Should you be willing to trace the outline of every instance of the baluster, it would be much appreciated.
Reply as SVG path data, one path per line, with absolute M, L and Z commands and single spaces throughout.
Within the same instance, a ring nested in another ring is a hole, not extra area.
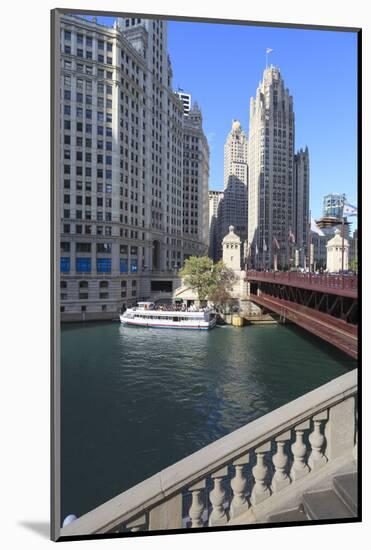
M 142 531 L 146 529 L 147 521 L 146 515 L 144 514 L 141 516 L 136 518 L 125 525 L 126 528 L 130 530 L 130 532 L 137 532 Z M 121 531 L 116 531 L 119 532 Z
M 294 428 L 296 433 L 296 441 L 292 444 L 291 449 L 294 458 L 290 474 L 292 481 L 297 480 L 305 476 L 310 470 L 308 466 L 305 461 L 307 448 L 303 440 L 304 431 L 310 428 L 310 419 L 302 423 Z
M 229 521 L 223 505 L 225 498 L 225 491 L 223 485 L 223 478 L 228 474 L 228 470 L 227 465 L 216 472 L 210 475 L 214 481 L 214 486 L 213 490 L 209 493 L 209 498 L 212 505 L 212 511 L 209 518 L 209 526 L 225 525 Z
M 255 482 L 252 492 L 251 497 L 251 502 L 254 506 L 258 504 L 270 496 L 271 492 L 267 484 L 267 477 L 268 469 L 265 464 L 264 459 L 265 453 L 271 450 L 271 443 L 267 442 L 259 447 L 255 451 L 257 458 L 257 462 L 252 471 Z
M 190 487 L 189 490 L 192 494 L 192 502 L 189 511 L 189 516 L 191 520 L 191 528 L 203 527 L 202 514 L 204 510 L 204 503 L 203 503 L 201 490 L 206 488 L 206 480 L 202 480 Z
M 315 415 L 312 419 L 314 424 L 313 426 L 313 430 L 309 436 L 309 441 L 311 445 L 311 452 L 308 461 L 309 466 L 312 470 L 316 470 L 323 466 L 327 462 L 327 458 L 324 454 L 322 450 L 325 442 L 325 437 L 321 431 L 321 426 L 323 422 L 327 421 L 328 417 L 328 413 L 327 410 Z
M 247 454 L 234 461 L 233 464 L 235 467 L 235 476 L 231 481 L 231 485 L 233 492 L 233 497 L 231 502 L 230 511 L 231 517 L 236 517 L 240 515 L 246 511 L 249 507 L 249 503 L 247 499 L 245 494 L 247 482 L 246 478 L 244 474 L 243 469 L 244 465 L 249 464 L 249 455 Z
M 271 488 L 273 492 L 277 492 L 290 484 L 291 482 L 290 478 L 287 472 L 288 460 L 288 456 L 285 451 L 285 446 L 286 442 L 290 440 L 291 434 L 289 430 L 275 438 L 277 445 L 277 453 L 273 456 L 272 461 L 275 467 L 275 470 L 272 481 Z

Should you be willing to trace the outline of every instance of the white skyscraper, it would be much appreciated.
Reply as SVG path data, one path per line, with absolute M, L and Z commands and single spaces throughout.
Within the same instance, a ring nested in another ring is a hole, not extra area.
M 209 147 L 202 126 L 202 113 L 196 101 L 188 115 L 183 118 L 183 218 L 184 258 L 197 255 L 206 255 L 209 243 L 209 194 L 208 189 L 209 167 Z
M 293 99 L 284 83 L 279 69 L 272 66 L 265 69 L 262 82 L 258 86 L 255 98 L 250 100 L 249 156 L 249 185 L 248 236 L 251 265 L 262 268 L 273 267 L 273 254 L 277 255 L 278 268 L 285 268 L 289 261 L 289 234 L 294 232 L 293 199 L 295 126 L 294 121 Z
M 246 134 L 242 129 L 239 121 L 235 120 L 232 123 L 232 127 L 230 132 L 228 135 L 224 148 L 224 190 L 227 186 L 235 181 L 241 182 L 247 186 L 248 182 L 248 142 Z
M 243 243 L 247 238 L 247 219 L 248 197 L 248 142 L 246 134 L 242 129 L 239 121 L 234 120 L 226 141 L 224 148 L 224 195 L 220 202 L 218 217 L 218 250 L 217 255 L 219 259 L 222 254 L 221 242 L 229 230 L 229 226 L 233 225 L 235 232 L 240 238 Z M 241 247 L 241 266 L 243 263 L 243 247 Z
M 132 305 L 160 288 L 171 291 L 176 281 L 173 268 L 181 266 L 188 255 L 205 255 L 208 245 L 208 145 L 202 130 L 199 112 L 186 123 L 181 102 L 173 91 L 171 62 L 167 52 L 167 21 L 127 17 L 117 19 L 113 26 L 108 26 L 76 16 L 64 14 L 61 18 L 60 45 L 60 72 L 57 83 L 62 95 L 58 107 L 61 130 L 57 140 L 60 153 L 58 157 L 60 216 L 60 312 L 63 321 L 109 319 L 116 317 L 121 309 Z

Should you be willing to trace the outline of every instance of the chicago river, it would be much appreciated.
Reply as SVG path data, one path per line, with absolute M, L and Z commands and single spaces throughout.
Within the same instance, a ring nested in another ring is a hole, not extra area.
M 356 361 L 293 325 L 248 326 L 238 329 L 227 326 L 204 332 L 128 328 L 114 322 L 63 325 L 61 333 L 61 387 L 62 469 L 61 518 L 71 513 L 80 516 L 123 491 L 230 432 L 356 367 Z

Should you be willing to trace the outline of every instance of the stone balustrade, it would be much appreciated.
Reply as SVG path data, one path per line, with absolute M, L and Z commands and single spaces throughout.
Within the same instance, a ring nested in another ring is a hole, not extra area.
M 354 370 L 261 417 L 211 444 L 119 495 L 76 520 L 61 530 L 61 537 L 95 534 L 162 530 L 226 525 L 250 509 L 258 506 L 279 492 L 293 488 L 296 482 L 307 476 L 312 476 L 340 457 L 354 457 L 356 441 L 356 418 L 357 370 Z

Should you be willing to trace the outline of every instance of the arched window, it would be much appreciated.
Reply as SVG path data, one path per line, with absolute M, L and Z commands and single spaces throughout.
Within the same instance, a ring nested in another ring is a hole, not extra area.
M 108 288 L 109 284 L 108 281 L 100 281 L 99 286 L 101 288 Z

